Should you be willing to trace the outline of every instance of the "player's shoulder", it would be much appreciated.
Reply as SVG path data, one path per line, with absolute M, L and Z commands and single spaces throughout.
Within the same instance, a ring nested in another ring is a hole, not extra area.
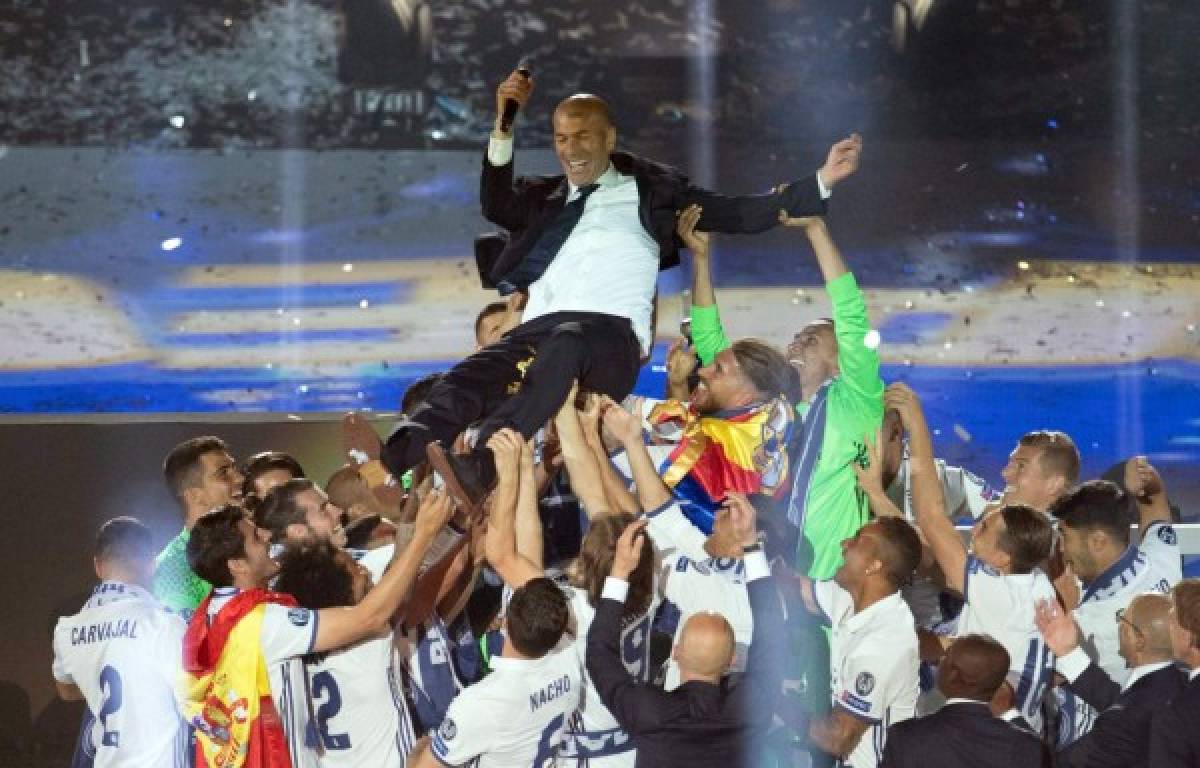
M 1001 579 L 1005 576 L 999 570 L 973 554 L 969 554 L 967 558 L 966 567 L 966 571 L 969 576 L 980 576 L 995 579 Z
M 1166 548 L 1178 549 L 1178 537 L 1176 529 L 1170 522 L 1162 521 L 1157 521 L 1150 524 L 1144 531 L 1142 539 L 1142 548 L 1152 550 Z

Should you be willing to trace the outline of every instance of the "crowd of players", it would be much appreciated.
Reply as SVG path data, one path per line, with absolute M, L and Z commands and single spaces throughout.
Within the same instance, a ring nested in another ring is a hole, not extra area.
M 1003 492 L 937 459 L 919 396 L 902 382 L 883 386 L 862 294 L 821 218 L 795 210 L 822 207 L 832 185 L 857 169 L 858 137 L 837 144 L 807 192 L 798 181 L 746 203 L 689 191 L 662 241 L 659 217 L 640 218 L 642 240 L 600 250 L 651 195 L 665 172 L 613 155 L 611 118 L 592 96 L 560 104 L 554 123 L 575 217 L 558 233 L 553 252 L 529 256 L 508 274 L 517 290 L 481 311 L 475 329 L 479 350 L 461 366 L 410 386 L 400 427 L 385 445 L 358 415 L 342 422 L 348 462 L 320 486 L 285 452 L 260 453 L 240 463 L 216 436 L 187 440 L 166 456 L 163 474 L 183 513 L 183 529 L 156 557 L 147 528 L 131 517 L 111 520 L 100 529 L 94 558 L 100 583 L 80 613 L 60 620 L 54 639 L 54 676 L 63 697 L 85 699 L 90 713 L 80 737 L 80 756 L 106 766 L 431 766 L 435 765 L 760 766 L 1181 766 L 1200 766 L 1200 682 L 1200 581 L 1185 579 L 1163 481 L 1144 457 L 1132 457 L 1114 479 L 1080 482 L 1079 451 L 1066 433 L 1040 430 L 1020 436 L 1005 469 Z M 804 233 L 824 277 L 834 316 L 802 327 L 784 353 L 759 340 L 726 338 L 709 272 L 709 231 L 758 231 L 759 207 L 779 203 L 778 223 Z M 662 400 L 611 391 L 624 362 L 592 353 L 613 333 L 635 354 L 649 347 L 638 294 L 600 295 L 617 314 L 589 305 L 553 327 L 548 324 L 577 283 L 628 285 L 647 270 L 626 256 L 646 251 L 668 262 L 675 236 L 694 256 L 690 343 L 673 347 Z M 512 168 L 512 141 L 497 129 L 484 169 Z M 514 234 L 523 231 L 520 210 L 492 198 L 493 212 Z M 528 99 L 528 85 L 515 74 L 500 87 L 497 101 Z M 507 423 L 488 422 L 494 402 L 515 403 Z M 454 447 L 420 436 L 456 424 Z M 975 521 L 968 544 L 954 526 L 955 517 Z M 468 415 L 469 384 L 483 392 Z M 604 276 L 588 260 L 609 258 Z

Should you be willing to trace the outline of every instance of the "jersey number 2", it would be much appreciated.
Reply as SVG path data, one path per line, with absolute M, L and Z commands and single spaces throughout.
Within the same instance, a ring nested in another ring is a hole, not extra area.
M 312 681 L 314 699 L 321 699 L 328 695 L 328 699 L 322 702 L 316 713 L 320 735 L 325 749 L 342 750 L 350 748 L 351 744 L 348 734 L 329 734 L 329 722 L 339 713 L 342 706 L 342 699 L 336 682 L 329 671 L 321 671 L 314 675 Z
M 115 668 L 107 664 L 101 671 L 100 680 L 100 688 L 105 697 L 97 717 L 100 722 L 103 731 L 101 743 L 105 746 L 114 747 L 119 747 L 119 731 L 109 728 L 108 718 L 119 710 L 122 704 L 122 683 L 120 675 Z

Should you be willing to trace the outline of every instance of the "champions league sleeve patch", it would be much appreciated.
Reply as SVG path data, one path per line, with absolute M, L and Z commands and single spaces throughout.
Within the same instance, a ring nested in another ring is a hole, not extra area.
M 287 615 L 289 622 L 298 627 L 304 627 L 309 623 L 312 612 L 305 608 L 298 607 L 288 608 Z
M 1157 536 L 1163 543 L 1169 546 L 1175 546 L 1177 542 L 1177 535 L 1173 527 L 1168 524 L 1164 524 L 1157 527 Z
M 859 696 L 867 696 L 875 689 L 875 678 L 871 673 L 863 671 L 859 674 L 855 681 L 855 690 Z
M 442 740 L 446 742 L 452 741 L 457 735 L 457 728 L 455 722 L 450 718 L 446 716 L 438 730 L 438 737 Z

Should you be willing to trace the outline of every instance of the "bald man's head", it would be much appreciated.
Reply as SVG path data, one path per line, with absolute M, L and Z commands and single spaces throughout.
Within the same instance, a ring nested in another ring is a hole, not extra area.
M 1150 663 L 1170 660 L 1172 656 L 1170 629 L 1171 600 L 1168 596 L 1156 593 L 1148 593 L 1136 596 L 1118 617 L 1119 652 L 1130 668 Z
M 989 703 L 1004 681 L 1009 668 L 1009 655 L 1003 645 L 987 635 L 971 634 L 958 638 L 949 648 L 938 669 L 938 687 L 947 698 L 965 698 Z
M 735 650 L 735 640 L 733 631 L 726 618 L 714 613 L 696 613 L 688 619 L 673 652 L 673 656 L 679 667 L 682 682 L 697 680 L 717 682 L 732 664 Z
M 603 99 L 591 94 L 577 94 L 562 101 L 555 110 L 552 120 L 554 132 L 555 151 L 568 181 L 575 187 L 584 187 L 595 182 L 609 168 L 609 156 L 615 147 L 616 133 L 609 107 Z

